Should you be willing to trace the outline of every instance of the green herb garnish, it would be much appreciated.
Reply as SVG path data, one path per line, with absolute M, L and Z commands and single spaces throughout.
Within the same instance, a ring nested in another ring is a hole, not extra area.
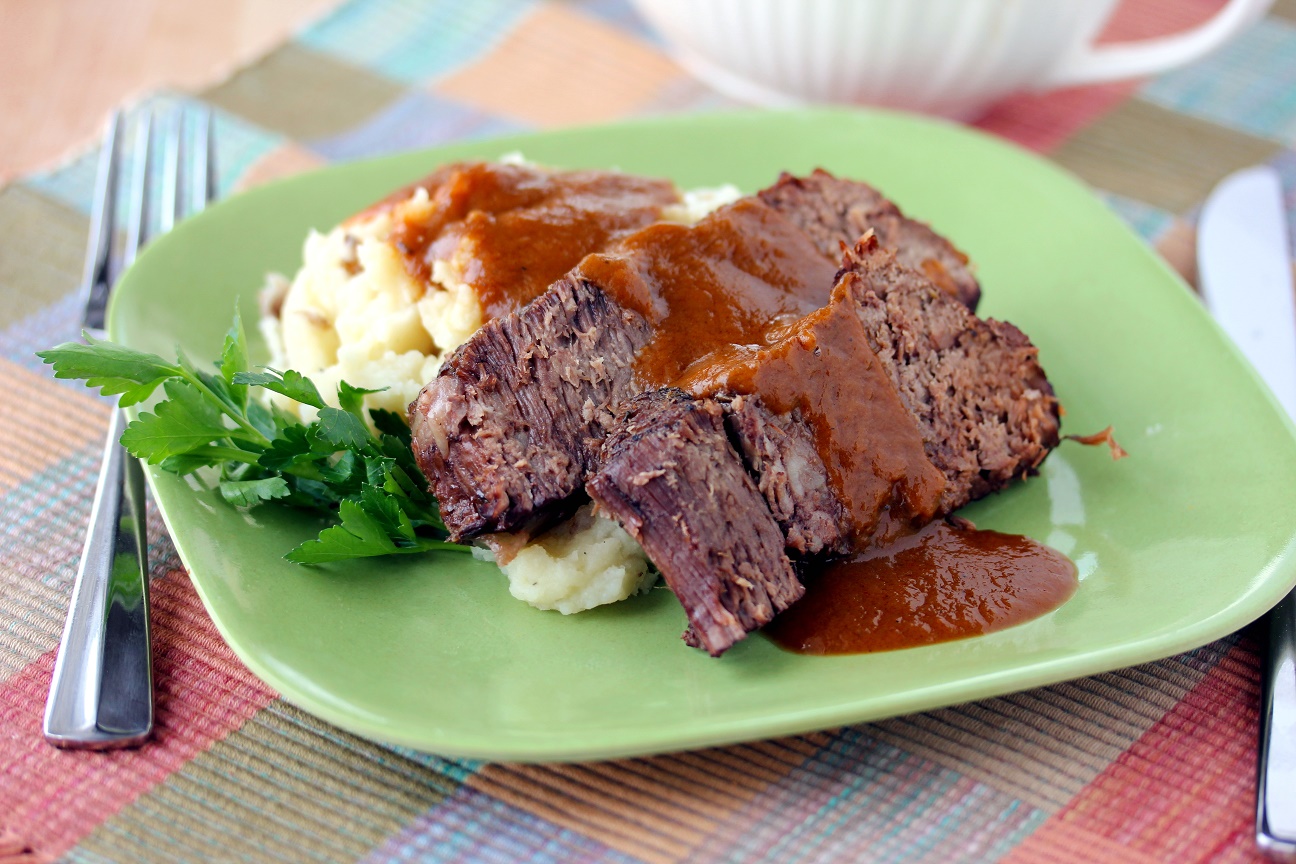
M 237 313 L 213 372 L 199 369 L 180 353 L 173 364 L 155 355 L 86 336 L 86 343 L 66 343 L 37 354 L 62 379 L 78 379 L 108 395 L 119 395 L 122 407 L 140 403 L 162 387 L 164 397 L 127 426 L 120 441 L 133 456 L 182 476 L 208 468 L 217 471 L 219 493 L 233 507 L 248 508 L 272 501 L 336 516 L 340 521 L 286 554 L 286 559 L 302 564 L 318 564 L 349 559 L 444 549 L 467 551 L 467 547 L 445 541 L 445 527 L 413 457 L 408 426 L 402 416 L 382 409 L 369 412 L 376 434 L 366 421 L 362 397 L 375 391 L 339 384 L 336 407 L 327 405 L 310 379 L 292 370 L 250 370 L 244 330 Z M 261 387 L 318 409 L 317 419 L 308 424 L 283 409 L 249 397 L 251 388 Z

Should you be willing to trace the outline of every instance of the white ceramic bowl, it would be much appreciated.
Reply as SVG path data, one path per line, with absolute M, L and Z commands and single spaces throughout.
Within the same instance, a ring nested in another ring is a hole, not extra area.
M 992 102 L 1013 92 L 1141 76 L 1188 63 L 1217 47 L 1261 17 L 1274 0 L 1231 0 L 1210 20 L 1189 31 L 1168 37 L 1094 47 L 1094 42 L 1119 0 L 632 0 L 645 19 L 661 33 L 682 65 L 723 93 L 745 101 L 774 106 L 819 103 L 860 103 L 910 109 L 966 118 L 980 112 Z

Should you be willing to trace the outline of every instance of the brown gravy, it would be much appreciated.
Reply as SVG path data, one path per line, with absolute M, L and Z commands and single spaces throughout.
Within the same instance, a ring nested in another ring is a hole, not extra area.
M 697 395 L 722 393 L 758 395 L 766 407 L 778 415 L 799 414 L 813 431 L 815 448 L 823 462 L 836 499 L 842 502 L 855 548 L 884 543 L 933 519 L 947 480 L 927 457 L 919 428 L 897 393 L 887 369 L 869 347 L 865 331 L 854 311 L 838 296 L 833 301 L 785 328 L 780 339 L 756 350 L 739 345 L 713 356 L 704 368 L 695 368 L 679 385 Z
M 884 548 L 871 550 L 850 559 L 829 563 L 805 578 L 806 594 L 762 631 L 782 648 L 797 653 L 817 655 L 865 653 L 893 650 L 959 639 L 1005 629 L 1047 613 L 1068 600 L 1078 585 L 1076 566 L 1062 554 L 1027 538 L 982 530 L 955 528 L 942 519 Z
M 397 217 L 392 239 L 410 276 L 423 283 L 430 282 L 434 260 L 449 258 L 462 244 L 466 246 L 464 280 L 474 287 L 488 320 L 520 309 L 580 262 L 584 255 L 606 248 L 614 238 L 660 219 L 663 208 L 681 199 L 670 181 L 602 171 L 549 172 L 528 166 L 485 163 L 450 165 L 380 201 L 353 219 L 389 209 Z M 420 186 L 429 193 L 429 206 L 416 207 L 408 200 Z
M 762 202 L 745 199 L 717 211 L 692 226 L 658 223 L 621 239 L 613 251 L 584 258 L 577 273 L 596 284 L 624 306 L 642 315 L 655 328 L 652 339 L 635 360 L 636 373 L 645 386 L 672 386 L 695 364 L 706 365 L 715 353 L 735 345 L 764 345 L 779 326 L 809 313 L 827 303 L 837 266 L 818 251 L 808 236 Z
M 760 201 L 744 200 L 716 212 L 691 227 L 658 223 L 621 239 L 611 252 L 586 257 L 577 272 L 650 321 L 655 332 L 635 360 L 635 372 L 644 388 L 676 386 L 695 396 L 756 395 L 775 414 L 799 413 L 814 431 L 816 448 L 860 546 L 871 539 L 882 542 L 933 518 L 946 480 L 926 457 L 920 432 L 899 397 L 887 371 L 870 348 L 862 326 L 845 296 L 829 298 L 837 269 L 800 230 Z

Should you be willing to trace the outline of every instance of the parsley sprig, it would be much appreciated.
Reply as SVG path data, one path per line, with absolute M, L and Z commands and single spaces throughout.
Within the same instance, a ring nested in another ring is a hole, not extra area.
M 319 564 L 355 558 L 468 548 L 447 541 L 434 498 L 428 493 L 410 448 L 410 429 L 401 415 L 376 408 L 368 412 L 376 434 L 366 422 L 362 398 L 373 391 L 339 383 L 336 407 L 326 404 L 312 381 L 294 370 L 251 370 L 244 329 L 237 314 L 214 370 L 198 368 L 179 351 L 175 362 L 86 335 L 86 343 L 69 342 L 38 353 L 58 378 L 83 380 L 106 395 L 118 395 L 122 407 L 141 403 L 161 388 L 163 397 L 127 426 L 120 441 L 133 456 L 181 476 L 214 468 L 222 498 L 235 507 L 250 508 L 270 501 L 337 516 L 339 522 L 284 555 L 298 564 Z M 308 424 L 276 405 L 268 405 L 251 395 L 257 386 L 318 409 L 317 418 Z

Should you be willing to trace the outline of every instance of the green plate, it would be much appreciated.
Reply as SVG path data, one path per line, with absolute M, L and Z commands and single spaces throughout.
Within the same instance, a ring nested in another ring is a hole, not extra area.
M 911 214 L 928 221 L 972 255 L 984 286 L 983 314 L 1011 320 L 1031 335 L 1066 410 L 1064 432 L 1088 433 L 1112 424 L 1131 458 L 1114 463 L 1104 448 L 1064 443 L 1036 478 L 964 510 L 979 526 L 1027 534 L 1070 554 L 1081 572 L 1079 590 L 1067 604 L 1041 619 L 989 636 L 890 653 L 824 658 L 793 656 L 757 635 L 715 660 L 679 641 L 686 617 L 667 589 L 568 618 L 512 600 L 497 569 L 452 553 L 306 569 L 279 557 L 320 526 L 299 514 L 264 508 L 245 516 L 197 484 L 154 472 L 151 484 L 180 556 L 222 635 L 251 670 L 290 701 L 359 735 L 444 754 L 507 760 L 578 760 L 668 751 L 795 733 L 979 699 L 1163 657 L 1219 638 L 1261 615 L 1296 582 L 1296 437 L 1284 414 L 1178 278 L 1083 185 L 1043 160 L 995 139 L 943 122 L 885 113 L 810 111 L 681 117 L 477 142 L 332 168 L 270 184 L 219 204 L 152 245 L 120 284 L 110 316 L 110 334 L 128 345 L 169 355 L 177 343 L 193 358 L 216 358 L 236 300 L 246 320 L 256 317 L 256 293 L 266 271 L 294 272 L 307 228 L 327 229 L 372 200 L 450 160 L 495 157 L 513 150 L 555 166 L 621 169 L 670 177 L 684 187 L 732 182 L 749 192 L 772 182 L 780 170 L 804 172 L 818 166 L 878 185 Z

